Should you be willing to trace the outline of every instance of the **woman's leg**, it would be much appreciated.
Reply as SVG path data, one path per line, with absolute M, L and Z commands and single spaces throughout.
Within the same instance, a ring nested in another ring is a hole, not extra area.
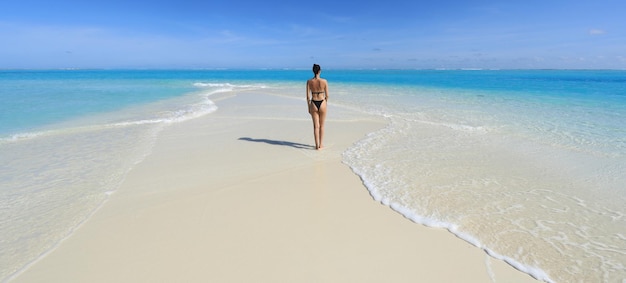
M 319 112 L 315 111 L 312 111 L 311 114 L 312 119 L 313 123 L 314 136 L 315 140 L 315 148 L 318 149 L 319 149 L 321 145 L 320 140 L 320 116 Z
M 323 145 L 324 127 L 326 115 L 326 107 L 327 102 L 325 100 L 318 111 L 318 120 L 319 124 L 318 128 L 319 132 L 318 134 L 319 138 L 319 145 L 318 149 L 322 149 Z

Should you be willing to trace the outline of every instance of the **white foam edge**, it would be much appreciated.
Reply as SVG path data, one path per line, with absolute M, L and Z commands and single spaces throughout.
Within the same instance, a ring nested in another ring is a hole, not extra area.
M 484 246 L 478 239 L 467 233 L 460 232 L 457 225 L 450 223 L 443 222 L 433 218 L 421 216 L 415 213 L 411 210 L 401 205 L 387 200 L 388 206 L 393 210 L 399 213 L 408 219 L 416 223 L 429 227 L 446 229 L 457 237 L 482 250 L 490 256 L 494 258 L 505 262 L 514 268 L 524 273 L 525 273 L 538 280 L 551 283 L 554 282 L 543 270 L 537 267 L 523 264 L 510 257 L 502 255 Z M 381 203 L 385 204 L 382 200 Z
M 445 229 L 457 237 L 482 250 L 491 257 L 503 261 L 521 272 L 525 273 L 534 278 L 541 281 L 552 283 L 554 282 L 545 271 L 537 267 L 523 264 L 510 257 L 502 255 L 486 247 L 476 238 L 471 235 L 458 230 L 458 226 L 452 223 L 445 222 L 432 218 L 419 215 L 412 210 L 398 203 L 394 202 L 387 198 L 384 198 L 382 194 L 369 183 L 361 174 L 351 167 L 354 173 L 358 175 L 374 200 L 384 205 L 389 207 L 396 212 L 415 223 L 434 228 L 440 228 Z
M 193 83 L 193 86 L 200 88 L 221 88 L 227 91 L 230 91 L 236 88 L 260 88 L 262 89 L 268 87 L 264 85 L 246 85 L 244 84 L 240 85 L 228 83 L 213 83 L 195 82 L 197 83 Z
M 496 259 L 501 260 L 518 270 L 529 275 L 534 278 L 541 281 L 553 283 L 553 282 L 545 271 L 537 267 L 523 264 L 510 257 L 502 255 L 484 246 L 478 239 L 467 233 L 460 232 L 457 225 L 450 223 L 443 222 L 433 218 L 421 216 L 415 213 L 410 209 L 399 204 L 388 200 L 382 200 L 381 202 L 406 218 L 416 223 L 429 227 L 446 229 L 457 237 L 482 250 L 490 256 Z
M 233 91 L 230 89 L 218 89 L 205 94 L 205 101 L 192 106 L 201 106 L 201 109 L 180 109 L 171 112 L 175 114 L 171 117 L 118 122 L 101 125 L 93 125 L 55 130 L 48 130 L 36 132 L 26 132 L 14 134 L 4 138 L 0 137 L 0 144 L 5 143 L 19 142 L 22 141 L 41 137 L 50 136 L 61 133 L 86 131 L 101 128 L 112 128 L 132 126 L 151 124 L 161 124 L 159 123 L 169 124 L 181 122 L 201 117 L 214 112 L 218 110 L 217 105 L 209 99 L 210 96 L 219 93 Z
M 119 182 L 115 187 L 103 192 L 104 198 L 101 202 L 86 215 L 87 216 L 74 226 L 69 228 L 67 234 L 42 253 L 36 258 L 27 263 L 20 268 L 3 279 L 0 278 L 1 282 L 4 283 L 9 282 L 24 273 L 31 267 L 46 257 L 54 251 L 65 241 L 74 235 L 75 232 L 92 218 L 110 199 L 117 191 L 121 184 L 125 181 L 128 174 L 137 165 L 144 161 L 152 152 L 154 141 L 154 139 L 146 152 L 145 152 L 128 168 Z M 155 129 L 152 134 L 156 136 L 161 129 Z
M 76 225 L 70 228 L 65 236 L 59 240 L 46 250 L 41 253 L 38 257 L 28 262 L 23 266 L 3 279 L 2 278 L 2 283 L 6 283 L 11 281 L 15 279 L 25 272 L 37 263 L 42 260 L 49 255 L 54 251 L 64 242 L 72 236 L 73 236 L 75 232 L 92 218 L 105 204 L 116 191 L 110 190 L 103 193 L 105 195 L 105 199 L 96 207 L 83 219 Z

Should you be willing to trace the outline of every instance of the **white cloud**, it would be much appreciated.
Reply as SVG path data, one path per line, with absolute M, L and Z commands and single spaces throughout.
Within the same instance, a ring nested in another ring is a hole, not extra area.
M 590 29 L 589 32 L 590 35 L 601 35 L 606 34 L 606 31 L 601 29 Z

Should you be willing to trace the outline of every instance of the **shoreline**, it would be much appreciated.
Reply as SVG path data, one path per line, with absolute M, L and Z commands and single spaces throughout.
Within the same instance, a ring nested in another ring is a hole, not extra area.
M 10 282 L 94 282 L 211 281 L 244 282 L 252 281 L 339 282 L 421 281 L 436 282 L 454 281 L 473 282 L 538 282 L 532 278 L 442 229 L 428 228 L 412 222 L 371 198 L 362 182 L 341 159 L 342 152 L 366 134 L 385 126 L 383 119 L 358 114 L 358 119 L 335 119 L 333 112 L 350 111 L 330 106 L 324 151 L 313 150 L 309 118 L 303 101 L 263 94 L 229 93 L 214 97 L 219 109 L 203 117 L 171 125 L 161 132 L 152 153 L 130 172 L 121 186 L 95 214 L 56 248 Z

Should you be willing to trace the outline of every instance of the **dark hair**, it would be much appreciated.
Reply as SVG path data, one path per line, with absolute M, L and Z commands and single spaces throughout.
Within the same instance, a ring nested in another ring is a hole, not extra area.
M 317 74 L 315 75 L 319 74 L 319 73 L 321 69 L 320 65 L 316 64 L 314 64 L 312 69 L 314 74 Z

